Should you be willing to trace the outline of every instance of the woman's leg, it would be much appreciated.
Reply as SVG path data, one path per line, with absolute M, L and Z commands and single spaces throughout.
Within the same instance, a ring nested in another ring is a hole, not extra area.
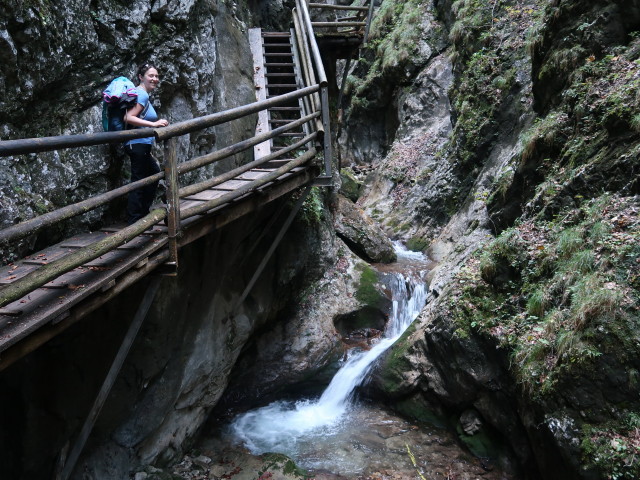
M 151 144 L 133 144 L 127 146 L 126 149 L 131 161 L 131 183 L 159 172 L 160 168 L 151 155 Z M 127 218 L 129 225 L 142 218 L 147 214 L 154 199 L 157 186 L 157 182 L 129 193 L 127 209 Z

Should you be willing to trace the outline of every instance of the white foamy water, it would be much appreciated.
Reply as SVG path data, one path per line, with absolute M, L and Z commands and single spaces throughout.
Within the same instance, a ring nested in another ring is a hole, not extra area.
M 353 353 L 336 374 L 329 385 L 317 401 L 275 402 L 267 406 L 240 415 L 231 423 L 231 431 L 255 455 L 270 452 L 282 453 L 295 458 L 300 444 L 308 444 L 311 438 L 327 435 L 340 428 L 341 421 L 352 405 L 354 390 L 363 382 L 375 360 L 395 342 L 414 320 L 426 303 L 427 290 L 423 280 L 419 278 L 406 277 L 400 273 L 385 273 L 385 279 L 392 293 L 393 308 L 383 338 L 369 350 Z M 396 245 L 396 251 L 400 262 L 427 261 L 423 255 L 410 252 Z

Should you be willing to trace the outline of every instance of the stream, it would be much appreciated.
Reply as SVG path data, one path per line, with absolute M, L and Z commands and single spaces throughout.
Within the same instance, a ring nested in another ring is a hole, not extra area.
M 383 273 L 385 282 L 392 294 L 392 310 L 382 339 L 369 350 L 351 349 L 348 357 L 319 399 L 290 402 L 278 401 L 264 407 L 247 412 L 237 417 L 230 426 L 231 434 L 256 455 L 268 452 L 279 452 L 296 459 L 299 465 L 309 469 L 321 466 L 333 470 L 338 466 L 328 465 L 320 460 L 313 460 L 315 445 L 342 433 L 348 422 L 345 418 L 348 412 L 351 419 L 358 407 L 354 399 L 354 391 L 365 379 L 374 361 L 393 344 L 418 315 L 426 303 L 427 289 L 424 279 L 419 275 L 405 276 L 402 272 Z M 341 470 L 355 473 L 348 465 L 348 459 L 344 458 L 339 461 Z M 397 248 L 398 255 L 405 259 L 409 257 L 410 252 Z
M 428 289 L 426 279 L 431 264 L 425 256 L 396 246 L 399 261 L 390 265 L 377 265 L 386 286 L 392 293 L 392 309 L 382 338 L 368 350 L 353 348 L 341 367 L 320 397 L 295 401 L 278 401 L 239 415 L 215 437 L 206 439 L 199 450 L 217 459 L 208 470 L 212 476 L 191 478 L 232 478 L 236 480 L 295 478 L 290 476 L 263 475 L 262 454 L 272 453 L 287 455 L 316 479 L 429 479 L 434 478 L 467 479 L 477 478 L 492 479 L 505 478 L 497 472 L 490 472 L 474 457 L 459 446 L 454 435 L 445 430 L 415 425 L 378 406 L 359 401 L 355 393 L 376 361 L 402 334 L 416 318 L 426 303 Z M 182 475 L 198 459 L 188 458 L 174 472 Z

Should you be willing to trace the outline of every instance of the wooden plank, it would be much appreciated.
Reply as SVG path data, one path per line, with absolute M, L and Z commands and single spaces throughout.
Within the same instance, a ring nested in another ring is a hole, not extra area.
M 101 288 L 112 280 L 132 269 L 142 259 L 164 248 L 167 242 L 166 238 L 155 239 L 147 236 L 147 247 L 134 251 L 130 250 L 122 252 L 126 255 L 126 260 L 114 263 L 113 267 L 107 270 L 93 267 L 79 267 L 65 274 L 65 280 L 70 284 L 66 290 L 39 288 L 23 298 L 8 304 L 5 308 L 23 310 L 20 316 L 10 320 L 7 325 L 0 330 L 0 353 L 36 331 L 44 325 L 61 316 L 75 305 L 95 293 L 99 293 Z M 55 280 L 63 280 L 61 276 Z
M 267 93 L 263 52 L 261 29 L 255 28 L 249 30 L 249 41 L 253 59 L 254 71 L 254 83 L 257 102 L 258 101 L 266 100 Z M 264 110 L 258 113 L 258 119 L 255 131 L 256 135 L 269 131 L 268 116 L 268 112 Z M 268 140 L 254 146 L 254 158 L 260 158 L 271 153 L 270 147 L 272 143 Z
M 262 32 L 262 37 L 269 38 L 283 38 L 290 37 L 290 34 L 287 32 Z
M 239 177 L 246 180 L 254 180 L 264 176 L 264 172 L 260 172 L 253 170 L 246 172 Z
M 29 273 L 35 270 L 37 267 L 33 265 L 26 265 L 21 262 L 17 262 L 9 268 L 6 268 L 4 272 L 0 273 L 0 285 L 7 285 L 23 277 Z
M 230 191 L 232 191 L 245 185 L 245 182 L 239 180 L 233 179 L 235 180 L 230 180 L 223 183 L 215 187 L 213 187 L 217 189 L 222 188 L 228 189 Z

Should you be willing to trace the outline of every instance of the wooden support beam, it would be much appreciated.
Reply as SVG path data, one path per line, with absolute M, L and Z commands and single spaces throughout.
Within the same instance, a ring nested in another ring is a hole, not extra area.
M 57 480 L 67 480 L 71 475 L 81 452 L 98 417 L 130 349 L 144 320 L 159 287 L 161 279 L 158 277 L 152 277 L 143 298 L 106 377 L 90 411 L 82 427 L 75 444 L 65 462 L 61 473 L 57 476 Z
M 177 139 L 175 137 L 167 139 L 164 144 L 165 177 L 167 181 L 166 201 L 169 248 L 169 262 L 176 270 L 177 275 L 178 259 L 177 237 L 180 231 L 180 215 L 178 174 L 177 165 Z

